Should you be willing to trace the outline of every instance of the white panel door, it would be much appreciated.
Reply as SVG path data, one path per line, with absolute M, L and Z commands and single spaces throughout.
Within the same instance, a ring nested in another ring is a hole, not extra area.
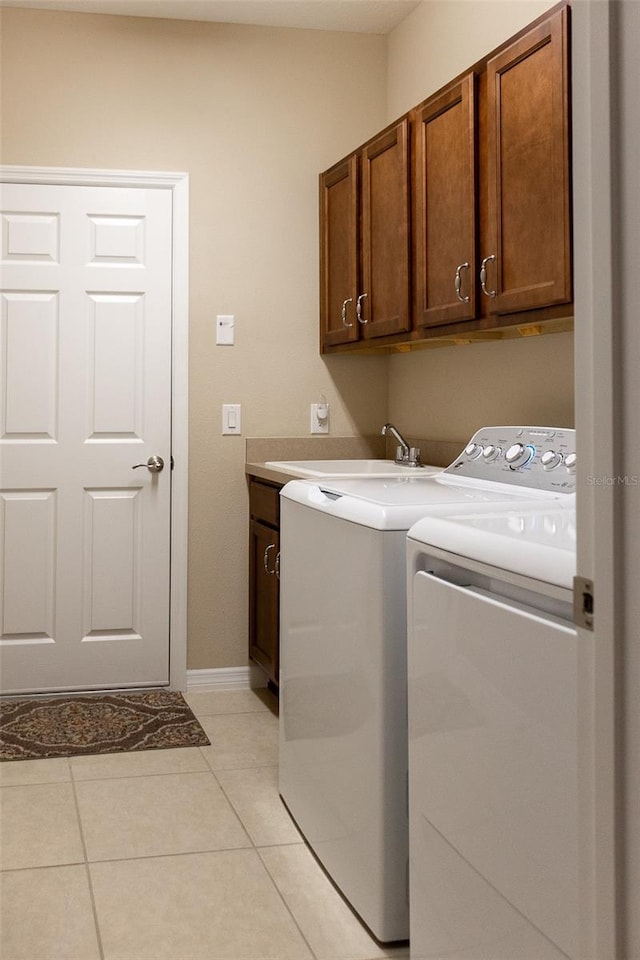
M 169 663 L 171 351 L 171 192 L 163 189 L 7 184 L 2 187 L 2 269 L 0 351 L 1 550 L 0 555 L 0 659 L 2 692 L 45 691 L 168 684 Z M 166 464 L 159 474 L 136 466 L 156 454 Z

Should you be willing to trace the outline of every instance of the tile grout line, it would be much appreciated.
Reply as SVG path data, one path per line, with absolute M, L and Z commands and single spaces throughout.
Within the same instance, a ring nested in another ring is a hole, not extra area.
M 84 862 L 95 928 L 100 960 L 105 960 L 104 950 L 98 916 L 88 854 L 86 839 L 80 811 L 79 801 L 76 789 L 76 782 L 73 776 L 70 760 L 69 762 L 70 774 L 73 794 L 81 842 L 85 860 Z
M 62 869 L 66 867 L 84 866 L 87 861 L 81 860 L 77 860 L 64 863 L 42 864 L 27 866 L 4 868 L 0 869 L 0 873 L 4 875 L 19 873 L 29 871 L 53 870 Z
M 108 864 L 131 863 L 136 862 L 184 857 L 203 856 L 222 854 L 229 852 L 235 852 L 250 851 L 252 848 L 251 842 L 249 845 L 207 849 L 187 850 L 165 853 L 139 854 L 135 856 L 119 857 L 112 857 L 96 859 L 87 862 L 88 866 L 103 864 Z
M 6 784 L 0 783 L 0 789 L 7 789 L 37 786 L 57 785 L 57 784 L 73 782 L 78 784 L 127 779 L 136 780 L 145 778 L 188 775 L 210 773 L 215 777 L 216 772 L 208 763 L 204 757 L 205 767 L 176 770 L 171 769 L 153 772 L 135 773 L 131 772 L 88 777 L 71 775 L 67 780 L 41 780 L 19 783 Z M 223 773 L 257 769 L 265 769 L 269 767 L 277 766 L 277 764 L 259 764 L 236 767 L 228 767 L 218 768 L 219 772 Z M 115 756 L 113 754 L 103 756 Z
M 211 771 L 225 798 L 236 814 L 252 845 L 254 851 L 277 895 L 280 900 L 309 951 L 313 960 L 318 960 L 317 956 L 300 925 L 275 881 L 264 860 L 260 853 L 260 849 L 253 840 L 252 836 L 242 820 L 226 790 L 216 775 L 216 773 L 211 767 Z M 278 763 L 263 766 L 278 767 Z M 242 769 L 254 769 L 254 766 L 241 768 Z
M 286 910 L 291 917 L 294 924 L 299 933 L 310 952 L 313 960 L 319 960 L 317 956 L 292 910 L 286 900 L 283 894 L 280 890 L 265 861 L 261 854 L 261 847 L 254 847 L 255 851 L 262 865 Z
M 167 770 L 155 772 L 133 773 L 125 773 L 88 777 L 79 776 L 74 778 L 74 782 L 79 784 L 111 781 L 128 780 L 138 780 L 146 778 L 157 778 L 169 776 L 188 776 L 196 774 L 212 773 L 211 769 L 207 767 L 206 769 L 201 768 L 199 769 Z
M 190 708 L 193 714 L 198 721 L 212 717 L 225 717 L 229 716 L 273 714 L 269 708 L 265 706 L 263 709 L 254 710 L 219 711 L 215 711 L 211 713 L 198 713 L 195 708 L 191 707 Z
M 255 844 L 251 835 L 247 827 L 243 822 L 241 817 L 216 774 L 214 770 L 210 767 L 210 771 L 223 796 L 230 807 L 250 842 L 252 847 L 255 849 Z

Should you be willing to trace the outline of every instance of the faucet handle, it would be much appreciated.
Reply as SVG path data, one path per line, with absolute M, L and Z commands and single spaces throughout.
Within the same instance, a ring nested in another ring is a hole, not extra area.
M 415 447 L 411 447 L 409 453 L 409 464 L 413 466 L 419 466 L 420 462 L 420 448 Z
M 403 454 L 403 449 L 401 445 L 396 446 L 396 453 L 395 462 L 399 464 L 405 462 L 406 462 L 405 456 Z

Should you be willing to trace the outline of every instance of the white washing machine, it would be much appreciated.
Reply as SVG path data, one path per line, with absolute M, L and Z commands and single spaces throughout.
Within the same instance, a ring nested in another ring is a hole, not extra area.
M 408 534 L 408 659 L 411 952 L 412 960 L 564 960 L 578 957 L 578 702 L 579 652 L 572 607 L 575 566 L 575 497 L 570 495 L 552 509 L 544 506 L 424 518 Z M 547 473 L 537 453 L 529 476 L 533 485 L 545 486 L 552 476 L 562 476 L 563 458 Z M 555 458 L 545 457 L 547 468 Z
M 564 466 L 549 473 L 545 490 L 535 490 L 527 483 L 532 463 L 553 448 L 565 459 L 573 453 L 573 432 L 538 428 L 497 427 L 479 430 L 462 453 L 441 475 L 428 477 L 288 483 L 281 492 L 280 772 L 280 794 L 318 859 L 356 912 L 379 941 L 405 940 L 409 934 L 408 877 L 406 634 L 406 532 L 418 518 L 443 512 L 487 510 L 534 500 L 541 504 L 559 500 L 573 490 L 574 479 Z M 501 453 L 513 447 L 511 465 Z

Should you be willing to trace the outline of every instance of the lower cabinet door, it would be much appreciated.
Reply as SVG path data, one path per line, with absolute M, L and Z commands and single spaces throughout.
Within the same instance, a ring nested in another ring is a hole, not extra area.
M 279 583 L 277 565 L 279 550 L 279 532 L 253 519 L 250 522 L 250 573 L 249 656 L 263 668 L 272 682 L 278 685 L 279 608 Z

